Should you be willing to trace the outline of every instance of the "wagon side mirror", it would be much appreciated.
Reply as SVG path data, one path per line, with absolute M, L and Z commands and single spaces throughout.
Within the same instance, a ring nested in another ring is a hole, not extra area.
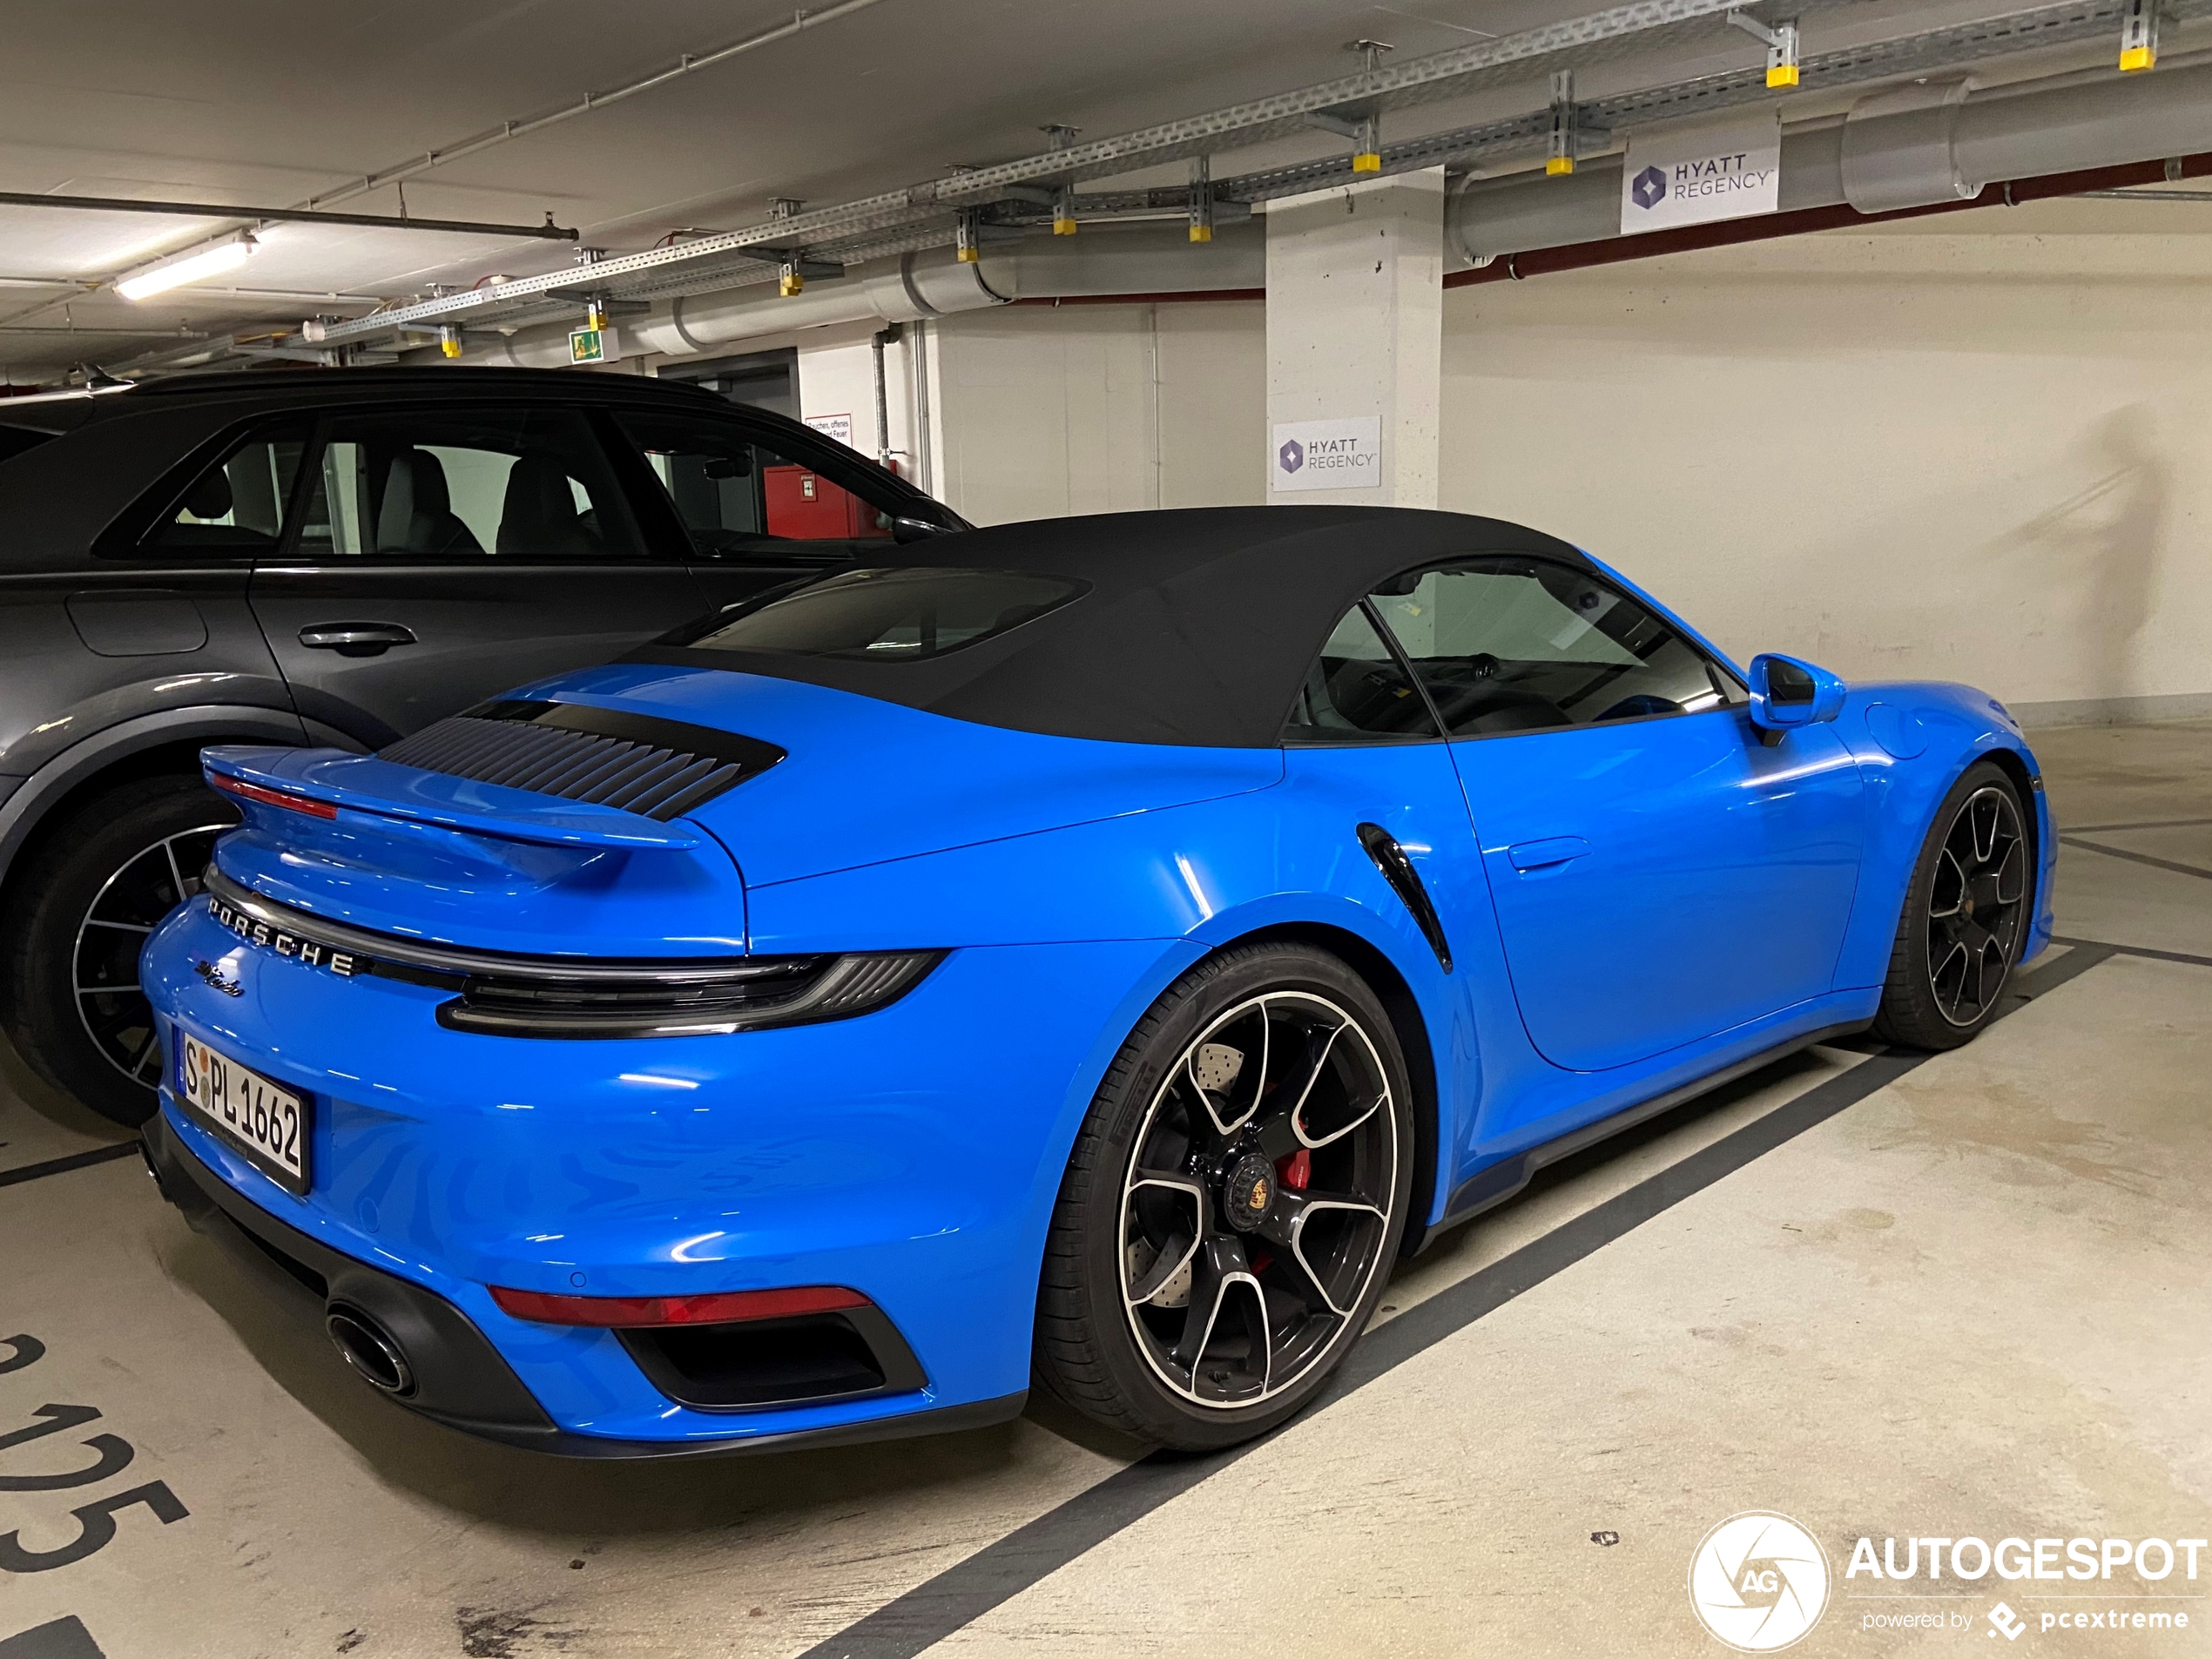
M 947 533 L 947 528 L 933 520 L 918 516 L 902 515 L 891 517 L 890 527 L 894 543 L 908 545 Z
M 1761 654 L 1750 664 L 1750 718 L 1769 747 L 1777 743 L 1791 729 L 1835 720 L 1844 706 L 1847 687 L 1838 677 L 1813 664 L 1777 654 Z

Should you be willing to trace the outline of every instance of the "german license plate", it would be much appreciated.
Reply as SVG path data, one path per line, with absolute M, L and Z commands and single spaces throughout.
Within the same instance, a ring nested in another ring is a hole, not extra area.
M 179 1045 L 178 1095 L 186 1110 L 287 1190 L 303 1196 L 309 1188 L 309 1103 L 187 1034 Z

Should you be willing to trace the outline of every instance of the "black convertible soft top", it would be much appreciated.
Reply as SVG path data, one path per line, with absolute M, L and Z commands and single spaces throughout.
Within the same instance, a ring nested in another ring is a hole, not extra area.
M 870 567 L 1023 571 L 1088 583 L 1083 597 L 993 637 L 930 658 L 889 661 L 660 644 L 626 659 L 718 668 L 814 683 L 973 722 L 1052 735 L 1129 742 L 1250 748 L 1275 746 L 1304 676 L 1336 624 L 1359 598 L 1397 574 L 1447 559 L 1487 553 L 1538 554 L 1588 570 L 1588 559 L 1566 543 L 1507 521 L 1417 509 L 1311 505 L 1133 512 L 1022 523 L 947 535 L 868 558 Z

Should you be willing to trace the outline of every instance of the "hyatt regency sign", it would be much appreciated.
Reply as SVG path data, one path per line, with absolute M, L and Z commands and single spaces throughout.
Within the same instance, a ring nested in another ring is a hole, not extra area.
M 1379 416 L 1275 423 L 1271 428 L 1271 487 L 1278 492 L 1375 488 L 1380 487 L 1381 434 Z
M 1777 212 L 1781 165 L 1779 115 L 1771 111 L 1760 117 L 1631 136 L 1622 169 L 1621 227 L 1624 235 Z

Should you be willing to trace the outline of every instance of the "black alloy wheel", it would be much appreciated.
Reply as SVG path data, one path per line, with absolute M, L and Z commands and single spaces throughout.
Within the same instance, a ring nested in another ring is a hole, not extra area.
M 1942 1049 L 1966 1042 L 1993 1018 L 2028 932 L 2033 892 L 2033 851 L 2018 791 L 2010 778 L 1994 764 L 1982 761 L 1968 770 L 1945 798 L 1916 866 L 1875 1029 L 1886 1039 L 1919 1048 Z
M 2027 880 L 2026 843 L 2010 790 L 1993 786 L 1979 789 L 1959 807 L 1936 863 L 1928 923 L 1929 981 L 1937 1007 L 1952 1025 L 1966 1028 L 1985 1018 L 2006 981 L 2020 936 Z
M 232 806 L 193 778 L 161 777 L 134 781 L 102 794 L 58 825 L 18 880 L 4 927 L 8 1026 L 20 1052 L 47 1080 L 102 1115 L 128 1126 L 142 1123 L 153 1109 L 162 1057 L 152 1015 L 138 979 L 138 957 L 149 934 L 176 905 L 196 894 L 217 838 L 238 821 Z
M 1156 1006 L 1103 1086 L 1062 1194 L 1041 1301 L 1039 1366 L 1048 1385 L 1082 1410 L 1150 1441 L 1192 1450 L 1232 1444 L 1271 1427 L 1310 1399 L 1372 1315 L 1404 1231 L 1412 1151 L 1407 1086 L 1393 1031 L 1369 988 L 1341 962 L 1307 948 L 1273 946 L 1230 953 L 1190 974 Z

